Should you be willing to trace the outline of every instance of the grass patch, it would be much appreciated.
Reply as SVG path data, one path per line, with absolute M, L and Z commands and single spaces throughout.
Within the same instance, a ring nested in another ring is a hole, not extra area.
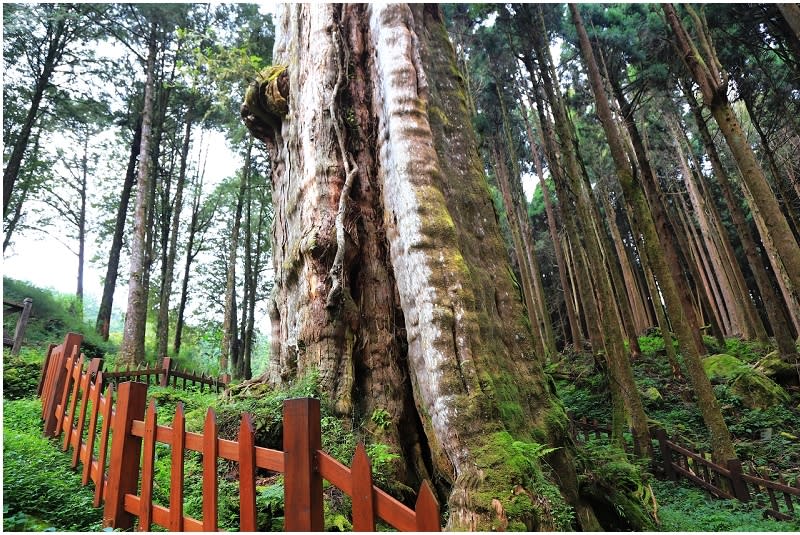
M 660 530 L 671 532 L 726 531 L 749 532 L 783 532 L 800 531 L 800 521 L 781 521 L 763 518 L 761 509 L 755 503 L 743 503 L 736 500 L 715 500 L 699 489 L 685 487 L 674 482 L 653 480 L 651 484 L 659 504 L 658 516 L 661 522 Z
M 62 531 L 101 531 L 102 509 L 92 507 L 93 487 L 81 487 L 81 474 L 70 469 L 70 457 L 59 450 L 54 443 L 43 437 L 40 423 L 41 405 L 38 400 L 24 399 L 3 402 L 3 460 L 4 530 L 41 530 L 46 529 Z

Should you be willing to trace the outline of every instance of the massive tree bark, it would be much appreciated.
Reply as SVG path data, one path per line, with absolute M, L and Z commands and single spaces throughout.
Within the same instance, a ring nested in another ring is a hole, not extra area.
M 262 380 L 277 385 L 314 370 L 340 416 L 366 422 L 378 409 L 390 414 L 392 424 L 374 429 L 380 440 L 395 445 L 404 455 L 398 478 L 408 483 L 429 477 L 449 503 L 448 528 L 489 530 L 498 513 L 492 502 L 498 501 L 518 527 L 530 529 L 567 528 L 544 510 L 566 502 L 576 508 L 577 527 L 593 530 L 600 528 L 592 510 L 580 499 L 563 409 L 548 387 L 512 278 L 470 122 L 462 80 L 436 5 L 291 5 L 284 7 L 277 20 L 275 60 L 287 66 L 267 72 L 248 94 L 242 113 L 251 130 L 268 144 L 273 163 L 275 289 L 270 313 L 273 326 L 271 360 Z M 559 446 L 546 458 L 553 472 L 537 479 L 506 460 L 513 440 Z
M 137 190 L 133 232 L 130 244 L 130 269 L 128 302 L 122 341 L 119 351 L 120 363 L 136 364 L 144 361 L 144 346 L 147 297 L 146 272 L 146 233 L 148 217 L 148 201 L 150 186 L 150 149 L 153 103 L 154 75 L 157 49 L 156 24 L 152 23 L 151 29 L 147 62 L 147 75 L 143 108 L 141 141 L 139 153 L 140 157 L 137 180 Z

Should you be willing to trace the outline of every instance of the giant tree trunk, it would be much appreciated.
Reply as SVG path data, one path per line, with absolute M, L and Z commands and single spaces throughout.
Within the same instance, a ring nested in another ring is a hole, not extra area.
M 488 530 L 497 514 L 491 503 L 498 500 L 520 528 L 569 528 L 535 512 L 542 502 L 555 507 L 562 499 L 576 507 L 579 526 L 596 531 L 599 526 L 591 509 L 580 501 L 563 408 L 550 394 L 512 278 L 468 116 L 466 98 L 453 51 L 435 5 L 290 5 L 283 8 L 277 19 L 275 59 L 289 67 L 256 87 L 257 97 L 250 92 L 242 113 L 251 130 L 268 143 L 273 163 L 275 290 L 270 314 L 273 327 L 271 359 L 263 380 L 277 384 L 314 370 L 340 415 L 363 421 L 380 408 L 391 416 L 391 424 L 375 432 L 405 455 L 399 478 L 407 482 L 429 477 L 449 501 L 448 528 Z M 540 484 L 554 491 L 532 503 L 527 493 L 511 495 L 514 485 L 531 486 L 530 475 L 506 462 L 511 440 L 559 445 L 547 458 L 561 492 L 543 479 Z M 257 105 L 267 99 L 270 110 Z
M 150 176 L 150 145 L 153 105 L 154 75 L 157 47 L 156 34 L 156 24 L 152 23 L 147 64 L 147 76 L 143 109 L 141 143 L 139 152 L 141 156 L 138 169 L 136 203 L 134 219 L 134 229 L 130 243 L 130 269 L 128 302 L 122 342 L 119 351 L 120 363 L 136 364 L 144 361 L 144 349 L 145 323 L 148 288 L 145 284 L 146 276 L 146 230 L 148 218 L 148 204 Z

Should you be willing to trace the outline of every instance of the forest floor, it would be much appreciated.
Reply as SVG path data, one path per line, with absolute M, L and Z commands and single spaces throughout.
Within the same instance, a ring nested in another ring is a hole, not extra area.
M 755 408 L 749 407 L 732 385 L 733 380 L 715 376 L 711 378 L 738 455 L 746 471 L 753 469 L 776 480 L 779 472 L 789 484 L 795 484 L 800 476 L 800 391 L 796 386 L 785 388 L 789 400 Z M 665 355 L 663 339 L 657 335 L 640 337 L 642 356 L 634 362 L 634 373 L 650 422 L 662 426 L 671 438 L 700 452 L 710 451 L 709 441 L 699 410 L 694 402 L 691 386 L 685 379 L 674 380 Z M 800 531 L 800 516 L 795 521 L 783 522 L 764 518 L 762 510 L 754 504 L 746 504 L 733 500 L 718 500 L 683 480 L 675 483 L 650 477 L 650 482 L 659 505 L 658 513 L 662 531 Z M 609 426 L 611 418 L 609 392 L 605 375 L 596 369 L 591 354 L 563 353 L 560 360 L 547 368 L 554 376 L 559 395 L 574 418 L 596 419 L 599 425 Z M 754 343 L 729 338 L 723 348 L 713 338 L 705 337 L 710 355 L 725 354 L 734 357 L 753 369 L 765 358 L 767 350 Z

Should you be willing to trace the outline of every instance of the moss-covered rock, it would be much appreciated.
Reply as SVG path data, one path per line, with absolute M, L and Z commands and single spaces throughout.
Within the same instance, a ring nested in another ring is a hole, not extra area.
M 712 382 L 729 384 L 733 393 L 741 398 L 743 404 L 749 408 L 753 409 L 757 408 L 764 409 L 780 403 L 785 403 L 789 401 L 789 395 L 785 390 L 760 371 L 752 368 L 737 358 L 726 354 L 719 354 L 708 357 L 703 360 L 704 369 Z
M 754 409 L 766 409 L 775 405 L 789 402 L 790 397 L 786 391 L 779 385 L 764 375 L 752 369 L 749 373 L 744 373 L 738 376 L 731 385 L 731 390 L 742 399 L 742 403 L 749 408 Z
M 642 397 L 646 400 L 652 403 L 659 403 L 664 400 L 661 394 L 657 388 L 651 386 L 642 392 Z
M 796 385 L 800 380 L 798 367 L 787 362 L 782 359 L 778 350 L 768 354 L 756 364 L 756 370 L 762 373 L 772 380 L 782 385 Z
M 712 382 L 721 383 L 725 383 L 735 379 L 739 375 L 748 371 L 749 367 L 739 359 L 731 355 L 722 353 L 710 356 L 703 359 L 703 366 L 707 375 Z

